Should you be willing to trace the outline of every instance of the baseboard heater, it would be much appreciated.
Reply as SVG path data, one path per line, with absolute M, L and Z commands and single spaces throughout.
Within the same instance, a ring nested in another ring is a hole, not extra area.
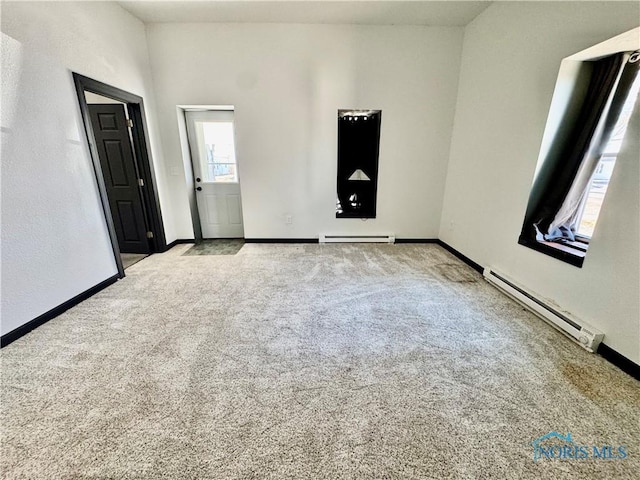
M 320 234 L 319 237 L 319 243 L 395 243 L 395 235 L 342 235 Z
M 604 334 L 567 313 L 559 312 L 557 308 L 540 299 L 534 294 L 526 290 L 512 281 L 497 273 L 489 268 L 485 268 L 483 274 L 485 279 L 536 315 L 566 335 L 587 350 L 591 352 L 596 352 L 600 343 L 604 339 Z

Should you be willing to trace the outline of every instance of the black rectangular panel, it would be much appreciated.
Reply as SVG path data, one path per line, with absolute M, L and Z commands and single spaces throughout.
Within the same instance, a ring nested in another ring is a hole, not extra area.
M 118 140 L 105 140 L 104 145 L 106 156 L 106 161 L 112 186 L 116 187 L 125 186 L 130 186 L 125 163 L 125 156 L 122 150 L 121 140 L 117 139 Z
M 101 113 L 98 115 L 99 127 L 100 125 L 100 130 L 105 131 L 115 131 L 119 128 L 117 126 L 116 115 L 109 113 Z
M 118 201 L 117 204 L 118 217 L 120 221 L 123 234 L 123 238 L 125 242 L 137 242 L 141 240 L 140 236 L 138 232 L 137 223 L 138 219 L 136 218 L 134 206 L 131 201 Z
M 376 218 L 376 204 L 381 114 L 381 110 L 338 110 L 338 157 L 336 218 Z

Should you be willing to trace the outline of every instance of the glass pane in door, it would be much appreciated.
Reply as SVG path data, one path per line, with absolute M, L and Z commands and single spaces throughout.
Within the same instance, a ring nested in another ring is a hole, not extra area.
M 229 121 L 208 121 L 196 122 L 201 152 L 200 158 L 203 181 L 208 182 L 238 182 L 238 178 L 235 151 L 233 120 Z

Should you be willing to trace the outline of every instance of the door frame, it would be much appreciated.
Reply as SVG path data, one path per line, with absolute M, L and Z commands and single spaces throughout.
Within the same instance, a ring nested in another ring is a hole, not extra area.
M 79 74 L 72 72 L 77 95 L 100 197 L 119 277 L 124 278 L 125 274 L 113 220 L 110 209 L 106 186 L 103 177 L 94 134 L 89 113 L 89 109 L 85 96 L 85 92 L 90 92 L 119 101 L 125 104 L 129 117 L 133 123 L 131 134 L 134 157 L 140 176 L 144 183 L 144 188 L 140 189 L 145 215 L 149 222 L 148 226 L 154 237 L 148 240 L 151 253 L 159 253 L 167 250 L 167 246 L 162 217 L 154 167 L 149 146 L 149 140 L 143 98 L 139 96 Z
M 198 206 L 197 204 L 195 175 L 193 168 L 193 152 L 191 144 L 189 141 L 186 113 L 189 111 L 205 111 L 206 108 L 193 107 L 181 105 L 177 107 L 178 113 L 178 121 L 181 145 L 183 152 L 183 162 L 185 166 L 185 178 L 188 194 L 188 199 L 189 205 L 195 244 L 199 244 L 203 241 L 203 237 Z

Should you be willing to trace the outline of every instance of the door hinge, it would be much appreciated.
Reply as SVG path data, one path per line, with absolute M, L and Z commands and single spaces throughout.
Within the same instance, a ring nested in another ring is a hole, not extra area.
M 129 128 L 133 128 L 133 120 L 131 119 L 127 119 L 127 125 Z
M 147 231 L 146 235 L 148 239 L 150 239 L 154 238 L 154 235 L 152 231 Z
M 139 178 L 138 180 L 138 184 L 140 187 L 144 187 L 144 180 Z

